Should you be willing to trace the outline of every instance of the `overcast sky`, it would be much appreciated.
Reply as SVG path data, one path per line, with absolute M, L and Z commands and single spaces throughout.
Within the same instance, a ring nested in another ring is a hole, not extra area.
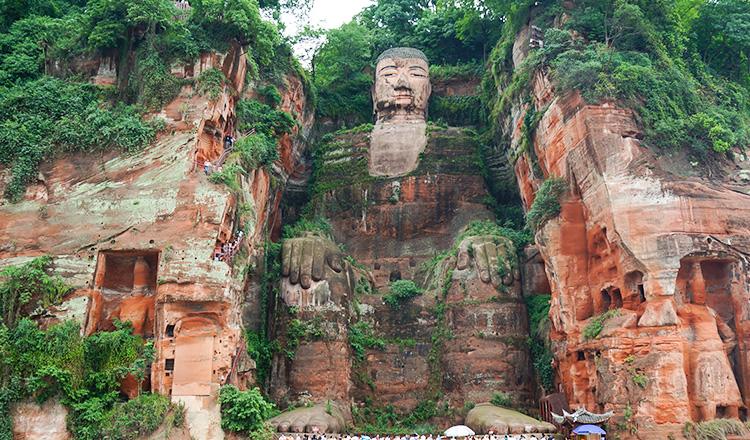
M 321 27 L 327 29 L 336 28 L 349 21 L 364 8 L 374 3 L 375 0 L 314 0 L 314 4 L 309 16 L 309 21 L 312 26 Z M 298 27 L 304 25 L 304 22 L 299 23 L 297 17 L 286 15 L 282 18 L 286 26 L 285 35 L 290 36 L 296 34 Z M 305 66 L 308 67 L 302 49 L 295 47 L 295 53 Z

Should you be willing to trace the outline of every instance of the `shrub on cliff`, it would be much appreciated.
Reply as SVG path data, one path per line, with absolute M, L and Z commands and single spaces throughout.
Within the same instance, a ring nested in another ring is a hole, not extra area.
M 423 293 L 424 291 L 417 286 L 412 280 L 396 280 L 389 288 L 389 293 L 383 296 L 384 302 L 393 308 L 398 310 L 403 302 L 415 296 Z
M 227 83 L 227 79 L 221 70 L 217 68 L 213 68 L 211 69 L 207 69 L 200 73 L 196 81 L 196 91 L 200 94 L 205 96 L 214 101 L 218 99 L 223 90 L 223 86 Z
M 373 323 L 364 321 L 360 321 L 350 326 L 347 339 L 353 350 L 357 361 L 363 361 L 365 357 L 365 350 L 369 348 L 380 350 L 385 350 L 386 346 L 386 341 L 382 338 L 376 337 L 373 332 Z
M 255 431 L 262 430 L 265 420 L 275 416 L 279 413 L 274 404 L 264 399 L 258 388 L 244 391 L 240 391 L 235 387 L 231 385 L 226 385 L 221 388 L 219 392 L 219 400 L 221 404 L 221 412 L 222 416 L 221 427 L 226 430 L 237 432 L 249 433 Z
M 526 215 L 527 221 L 531 229 L 535 231 L 540 229 L 546 221 L 558 215 L 561 210 L 559 199 L 563 192 L 568 191 L 568 185 L 564 178 L 552 176 L 545 180 L 537 192 L 533 203 Z
M 549 338 L 549 325 L 550 295 L 534 295 L 526 295 L 524 299 L 529 317 L 530 335 L 528 339 L 528 343 L 533 365 L 539 381 L 542 386 L 547 390 L 553 390 L 555 372 L 551 365 L 553 359 L 548 342 Z
M 605 322 L 609 319 L 615 317 L 622 315 L 619 309 L 611 309 L 600 315 L 590 320 L 588 324 L 583 330 L 581 334 L 584 341 L 590 340 L 596 338 L 600 334 L 604 327 Z

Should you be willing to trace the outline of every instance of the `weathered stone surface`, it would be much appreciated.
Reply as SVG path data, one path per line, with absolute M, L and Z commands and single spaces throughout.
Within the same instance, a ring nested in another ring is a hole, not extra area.
M 562 196 L 562 212 L 537 231 L 536 238 L 552 293 L 551 313 L 553 350 L 560 387 L 573 407 L 581 404 L 594 411 L 614 409 L 620 412 L 630 404 L 637 424 L 667 424 L 725 416 L 733 417 L 746 408 L 750 394 L 750 360 L 747 319 L 750 314 L 748 269 L 750 198 L 731 178 L 737 171 L 732 163 L 725 163 L 726 175 L 704 179 L 682 158 L 661 157 L 648 147 L 631 111 L 608 102 L 597 105 L 587 104 L 576 91 L 556 97 L 549 77 L 537 71 L 532 83 L 535 110 L 546 110 L 532 139 L 538 163 L 521 151 L 515 166 L 524 205 L 530 207 L 543 178 L 554 175 L 564 177 L 571 189 Z M 608 321 L 598 337 L 585 342 L 580 336 L 590 318 L 616 307 L 626 312 L 627 322 Z M 524 107 L 516 106 L 507 128 L 515 149 L 521 144 Z M 525 56 L 519 45 L 513 54 L 516 64 Z
M 346 426 L 346 417 L 339 407 L 335 404 L 317 404 L 310 407 L 299 408 L 279 415 L 273 418 L 268 421 L 277 431 L 282 432 L 309 433 L 313 432 L 326 433 L 343 433 Z
M 418 164 L 419 154 L 423 152 L 427 139 L 425 132 L 427 123 L 414 121 L 400 124 L 377 124 L 373 130 L 370 148 L 370 173 L 375 176 L 401 176 L 413 170 Z
M 226 186 L 213 183 L 198 164 L 220 158 L 224 134 L 234 134 L 234 107 L 244 89 L 246 58 L 237 45 L 224 55 L 203 54 L 195 65 L 172 73 L 191 78 L 210 68 L 221 68 L 232 86 L 214 102 L 187 89 L 158 116 L 164 118 L 170 130 L 159 134 L 155 143 L 136 154 L 104 153 L 100 155 L 64 154 L 40 168 L 40 178 L 21 203 L 11 204 L 0 200 L 0 266 L 18 264 L 45 253 L 54 255 L 54 270 L 75 287 L 75 294 L 40 319 L 46 326 L 67 318 L 80 320 L 86 334 L 112 329 L 114 318 L 131 321 L 137 334 L 153 341 L 157 359 L 144 386 L 186 403 L 189 434 L 202 439 L 223 438 L 215 391 L 228 381 L 241 387 L 253 382 L 253 364 L 236 355 L 242 346 L 243 317 L 255 323 L 263 313 L 259 307 L 249 311 L 241 309 L 240 303 L 261 304 L 246 285 L 244 269 L 258 253 L 258 243 L 267 240 L 269 226 L 277 221 L 281 187 L 273 182 L 286 179 L 299 166 L 302 137 L 290 136 L 282 141 L 282 157 L 277 168 L 253 170 L 240 179 L 240 191 L 232 192 Z M 295 110 L 302 123 L 298 130 L 309 131 L 312 121 L 299 78 L 290 78 L 290 88 L 282 91 L 282 109 Z M 234 266 L 215 259 L 215 249 L 236 239 L 241 222 L 246 233 Z M 129 377 L 123 380 L 121 391 L 130 396 L 137 394 L 137 383 Z M 105 83 L 111 73 L 106 60 L 98 65 L 100 83 Z M 9 169 L 0 168 L 0 192 L 4 191 Z
M 41 405 L 31 401 L 25 401 L 12 405 L 13 429 L 13 438 L 21 440 L 45 439 L 46 440 L 66 440 L 73 437 L 67 430 L 66 423 L 66 419 L 68 412 L 64 406 L 58 400 L 53 398 Z
M 307 328 L 292 360 L 280 355 L 274 361 L 270 387 L 273 398 L 283 404 L 305 401 L 358 403 L 370 397 L 382 405 L 392 404 L 398 412 L 407 413 L 438 391 L 445 402 L 461 407 L 466 401 L 487 401 L 500 390 L 520 405 L 533 406 L 534 381 L 525 342 L 528 335 L 527 315 L 521 295 L 520 274 L 511 243 L 502 237 L 474 236 L 455 242 L 472 221 L 493 218 L 483 202 L 487 194 L 478 166 L 477 146 L 469 135 L 457 129 L 432 130 L 417 168 L 406 176 L 393 178 L 373 178 L 359 153 L 368 147 L 367 134 L 343 134 L 336 138 L 330 162 L 324 163 L 318 174 L 318 184 L 333 188 L 313 201 L 333 225 L 333 237 L 358 263 L 331 264 L 332 245 L 326 239 L 311 237 L 289 239 L 283 247 L 281 294 L 284 306 L 295 309 L 292 316 L 283 308 L 276 310 L 276 334 L 282 336 L 296 318 Z M 397 310 L 385 304 L 382 295 L 397 279 L 412 279 L 428 291 L 403 302 Z M 353 325 L 369 325 L 374 338 L 380 338 L 384 347 L 365 349 L 363 359 L 356 359 L 347 336 Z M 430 271 L 422 264 L 457 245 L 457 254 L 440 260 Z M 438 321 L 434 309 L 445 302 L 445 319 Z M 323 330 L 324 336 L 310 336 L 317 329 Z M 381 295 L 362 290 L 380 289 Z M 341 174 L 355 176 L 341 181 Z
M 496 434 L 502 435 L 509 434 L 540 433 L 552 433 L 557 431 L 554 425 L 540 421 L 513 410 L 503 408 L 487 403 L 479 403 L 467 413 L 466 420 L 466 425 L 479 434 L 486 434 L 492 431 Z
M 639 327 L 650 327 L 669 326 L 678 324 L 677 314 L 674 308 L 673 302 L 669 298 L 664 298 L 660 300 L 656 299 L 652 301 L 647 302 L 643 314 L 638 322 Z

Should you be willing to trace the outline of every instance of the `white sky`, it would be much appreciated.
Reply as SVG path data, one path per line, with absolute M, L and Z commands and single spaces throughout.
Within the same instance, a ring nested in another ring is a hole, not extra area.
M 349 21 L 364 8 L 374 3 L 375 0 L 315 0 L 309 15 L 309 22 L 312 26 L 327 29 L 336 28 Z M 306 20 L 286 14 L 281 17 L 286 26 L 284 34 L 288 36 L 292 36 L 297 33 L 297 29 L 305 25 Z M 305 57 L 303 48 L 295 46 L 294 50 L 295 54 L 300 60 L 305 67 L 308 67 L 308 61 Z

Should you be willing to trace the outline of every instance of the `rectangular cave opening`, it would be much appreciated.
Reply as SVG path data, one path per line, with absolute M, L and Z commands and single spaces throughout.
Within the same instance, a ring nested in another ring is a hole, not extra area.
M 174 371 L 174 364 L 175 360 L 173 359 L 166 359 L 165 362 L 165 371 Z
M 132 324 L 134 333 L 148 339 L 152 339 L 155 331 L 154 318 L 155 296 L 157 284 L 157 272 L 160 252 L 156 250 L 131 250 L 127 251 L 100 251 L 94 282 L 94 289 L 100 294 L 101 308 L 101 313 L 96 317 L 97 321 L 92 323 L 96 331 L 115 331 L 117 320 L 124 322 L 128 321 Z
M 579 350 L 577 353 L 577 360 L 580 361 L 585 361 L 585 355 L 584 351 Z
M 144 289 L 151 292 L 155 292 L 157 284 L 157 272 L 159 257 L 159 251 L 105 251 L 103 255 L 97 275 L 98 285 L 104 289 L 120 292 L 130 292 L 138 288 Z
M 165 335 L 168 337 L 174 337 L 175 324 L 169 324 L 168 326 L 167 324 L 165 331 Z
M 622 294 L 623 307 L 630 310 L 637 310 L 640 305 L 646 302 L 645 291 L 643 281 L 643 272 L 637 271 L 632 271 L 626 274 L 624 280 L 625 284 L 624 289 L 624 294 Z

